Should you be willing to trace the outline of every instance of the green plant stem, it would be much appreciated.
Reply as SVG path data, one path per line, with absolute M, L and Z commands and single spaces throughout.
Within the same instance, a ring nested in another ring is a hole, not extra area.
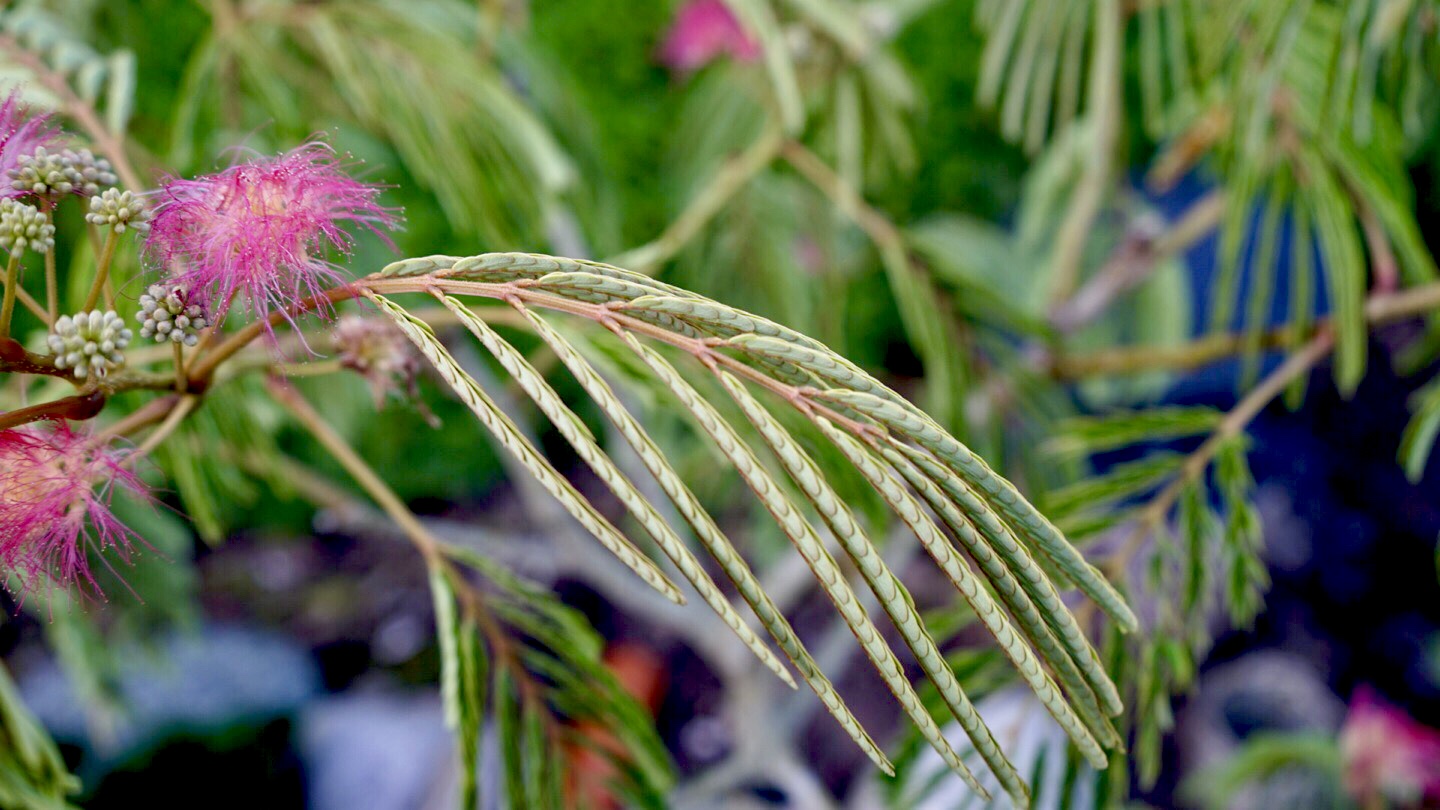
M 149 425 L 162 420 L 169 414 L 181 397 L 174 393 L 151 400 L 141 407 L 112 424 L 95 432 L 92 436 L 92 441 L 102 445 L 117 437 L 129 435 Z
M 288 410 L 291 416 L 313 436 L 370 497 L 406 534 L 429 564 L 449 566 L 441 550 L 443 545 L 368 464 L 350 446 L 344 439 L 300 394 L 292 385 L 271 377 L 267 382 L 267 387 L 273 398 Z
M 774 162 L 784 140 L 778 127 L 770 124 L 755 143 L 722 164 L 702 190 L 690 202 L 682 213 L 655 240 L 610 259 L 606 263 L 648 274 L 684 248 L 724 207 L 740 191 L 756 176 Z
M 131 465 L 151 452 L 177 429 L 183 421 L 200 403 L 200 397 L 195 395 L 182 395 L 157 428 L 149 434 L 137 448 L 125 458 L 125 464 Z
M 1264 350 L 1282 349 L 1297 345 L 1315 336 L 1319 331 L 1331 328 L 1326 318 L 1303 332 L 1294 324 L 1279 325 L 1257 335 L 1245 332 L 1212 334 L 1179 346 L 1144 346 L 1120 347 L 1083 354 L 1056 356 L 1050 362 L 1049 373 L 1060 380 L 1075 380 L 1110 374 L 1131 374 L 1157 370 L 1181 371 L 1194 369 L 1254 347 Z M 1365 304 L 1365 318 L 1372 328 L 1427 313 L 1440 307 L 1440 282 L 1371 296 Z
M 1094 50 L 1089 77 L 1087 123 L 1094 127 L 1092 151 L 1056 236 L 1052 254 L 1051 301 L 1057 303 L 1070 297 L 1078 285 L 1084 249 L 1099 213 L 1112 177 L 1114 159 L 1121 127 L 1123 24 L 1117 0 L 1100 0 L 1093 4 L 1095 16 Z
M 1334 333 L 1326 327 L 1268 375 L 1230 410 L 1206 440 L 1185 459 L 1177 476 L 1158 493 L 1141 511 L 1137 526 L 1124 546 L 1101 566 L 1112 577 L 1123 576 L 1126 566 L 1155 526 L 1164 520 L 1186 487 L 1201 476 L 1226 441 L 1239 434 L 1270 402 L 1283 393 L 1291 381 L 1308 372 L 1330 354 L 1334 346 Z
M 99 301 L 108 279 L 118 240 L 118 235 L 112 228 L 107 233 L 102 252 L 97 265 L 97 272 L 90 291 L 81 310 L 87 312 L 93 310 Z
M 1180 253 L 1211 232 L 1219 225 L 1225 209 L 1223 190 L 1211 191 L 1193 203 L 1159 236 L 1137 245 L 1124 242 L 1097 272 L 1070 297 L 1052 307 L 1049 317 L 1051 326 L 1059 333 L 1070 334 L 1078 331 L 1104 314 L 1117 298 L 1144 283 L 1159 264 Z
M 19 304 L 23 305 L 39 320 L 50 326 L 53 322 L 48 313 L 38 301 L 21 286 L 17 285 L 15 289 L 16 298 Z M 0 283 L 3 283 L 3 278 L 0 278 Z
M 184 394 L 188 387 L 188 379 L 185 373 L 185 365 L 184 360 L 183 345 L 178 342 L 172 342 L 172 347 L 175 382 L 175 390 L 179 393 Z
M 48 321 L 51 325 L 59 317 L 58 305 L 59 299 L 55 252 L 53 248 L 45 252 L 44 257 L 46 284 Z
M 3 304 L 0 304 L 0 339 L 10 335 L 10 331 L 17 291 L 19 287 L 19 267 L 20 255 L 16 253 L 11 253 L 6 270 L 6 277 Z

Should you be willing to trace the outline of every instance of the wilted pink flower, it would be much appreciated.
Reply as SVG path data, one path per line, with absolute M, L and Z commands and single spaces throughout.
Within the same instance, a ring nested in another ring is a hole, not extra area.
M 86 550 L 101 552 L 112 548 L 128 562 L 134 534 L 110 512 L 110 503 L 116 487 L 143 492 L 139 478 L 121 465 L 119 455 L 98 445 L 85 435 L 75 433 L 63 422 L 50 427 L 28 427 L 0 432 L 0 562 L 11 572 L 18 573 L 28 588 L 47 576 L 56 583 L 96 586 Z
M 1363 804 L 1386 801 L 1402 806 L 1417 806 L 1423 803 L 1440 802 L 1440 731 L 1419 724 L 1400 709 L 1387 703 L 1365 685 L 1355 691 L 1339 739 L 1345 770 L 1344 776 L 1346 791 Z
M 377 408 L 381 407 L 392 392 L 408 395 L 416 394 L 416 380 L 425 363 L 414 346 L 392 322 L 385 318 L 356 315 L 345 315 L 338 320 L 334 333 L 334 340 L 342 366 L 360 373 L 369 384 Z
M 39 147 L 52 145 L 59 131 L 49 125 L 49 115 L 45 113 L 35 113 L 20 100 L 19 90 L 12 90 L 0 104 L 0 178 L 8 178 L 10 171 L 17 168 L 22 157 L 33 154 Z M 26 191 L 14 189 L 7 179 L 0 183 L 0 198 L 13 198 L 25 195 Z
M 685 72 L 696 70 L 724 54 L 740 61 L 754 61 L 760 57 L 759 44 L 743 27 L 738 19 L 722 0 L 689 0 L 679 11 L 660 49 L 660 60 L 673 70 Z
M 348 254 L 353 244 L 343 225 L 355 222 L 380 235 L 380 228 L 398 224 L 394 211 L 378 204 L 379 187 L 349 178 L 341 161 L 325 143 L 311 142 L 279 156 L 255 159 L 212 175 L 168 181 L 158 192 L 146 248 L 149 255 L 172 271 L 171 281 L 189 290 L 195 301 L 213 313 L 218 325 L 235 295 L 243 293 L 252 312 L 259 318 L 286 308 L 342 281 L 336 267 L 324 258 L 329 249 Z

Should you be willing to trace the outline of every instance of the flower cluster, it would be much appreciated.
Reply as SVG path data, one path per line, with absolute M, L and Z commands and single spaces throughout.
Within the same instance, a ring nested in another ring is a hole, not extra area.
M 0 172 L 5 176 L 18 169 L 23 158 L 34 155 L 37 151 L 53 144 L 59 132 L 49 124 L 49 116 L 35 113 L 21 101 L 18 90 L 13 91 L 0 102 Z M 0 189 L 0 197 L 9 198 L 24 196 L 27 192 L 11 188 Z
M 396 225 L 395 213 L 376 202 L 380 188 L 351 179 L 333 151 L 325 144 L 313 142 L 273 158 L 259 158 L 212 175 L 169 181 L 160 189 L 146 249 L 151 258 L 166 267 L 175 268 L 171 281 L 187 289 L 195 300 L 221 320 L 235 297 L 243 295 L 255 317 L 265 318 L 342 281 L 335 267 L 323 258 L 328 249 L 347 253 L 353 244 L 341 225 L 355 222 L 380 235 L 380 228 Z
M 75 151 L 67 149 L 55 154 L 42 144 L 32 153 L 20 157 L 16 166 L 8 171 L 12 190 L 20 195 L 54 198 L 73 193 L 91 198 L 99 193 L 102 186 L 113 186 L 118 180 L 109 162 L 86 149 Z
M 136 316 L 141 325 L 140 336 L 160 342 L 168 341 L 194 347 L 198 342 L 200 332 L 209 324 L 200 305 L 190 303 L 188 294 L 183 287 L 156 284 L 149 287 L 148 291 L 139 298 L 140 310 Z
M 387 319 L 354 315 L 347 315 L 338 320 L 334 334 L 334 339 L 342 365 L 359 373 L 369 384 L 377 408 L 381 407 L 388 396 L 393 392 L 414 396 L 417 378 L 424 365 L 423 360 L 411 342 Z
M 128 345 L 133 336 L 132 331 L 124 326 L 124 321 L 113 311 L 103 312 L 96 310 L 58 318 L 47 341 L 55 357 L 55 365 L 62 369 L 71 369 L 75 377 L 85 379 L 91 376 L 102 378 L 125 362 L 120 350 Z
M 151 213 L 140 198 L 128 190 L 122 191 L 116 188 L 108 188 L 101 194 L 91 196 L 86 220 L 92 224 L 102 228 L 113 230 L 116 234 L 123 233 L 128 229 L 141 233 L 149 232 Z
M 46 577 L 58 583 L 87 582 L 94 587 L 88 552 L 114 549 L 128 562 L 134 535 L 110 510 L 111 497 L 118 488 L 140 493 L 144 489 L 136 476 L 122 465 L 122 455 L 106 449 L 86 435 L 75 433 L 62 422 L 50 427 L 28 427 L 0 432 L 0 562 L 30 585 Z
M 11 199 L 0 201 L 0 246 L 17 255 L 28 249 L 38 253 L 44 253 L 53 248 L 55 228 L 48 215 L 33 206 Z

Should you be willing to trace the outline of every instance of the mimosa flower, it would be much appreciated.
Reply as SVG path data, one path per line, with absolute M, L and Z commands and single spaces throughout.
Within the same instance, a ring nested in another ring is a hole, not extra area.
M 278 156 L 255 159 L 214 174 L 191 179 L 172 179 L 153 198 L 154 212 L 146 247 L 150 257 L 171 271 L 169 283 L 186 288 L 193 303 L 214 314 L 217 325 L 235 297 L 242 295 L 254 316 L 263 318 L 343 282 L 337 268 L 324 258 L 329 250 L 348 254 L 354 244 L 343 226 L 356 223 L 378 234 L 398 223 L 394 211 L 377 203 L 380 187 L 349 178 L 336 154 L 324 143 L 312 142 Z M 321 306 L 320 311 L 328 315 L 332 310 Z
M 90 567 L 89 551 L 102 552 L 113 550 L 128 563 L 135 535 L 110 510 L 111 499 L 117 488 L 143 493 L 141 481 L 121 464 L 121 455 L 96 444 L 88 435 L 75 433 L 63 422 L 50 427 L 30 427 L 0 431 L 0 560 L 10 572 L 19 576 L 24 587 L 31 587 L 46 578 L 63 586 L 81 584 L 99 590 Z
M 50 126 L 48 114 L 37 114 L 21 101 L 19 91 L 15 89 L 0 104 L 0 177 L 9 177 L 12 171 L 18 170 L 22 159 L 31 156 L 39 149 L 52 145 L 57 138 L 58 130 Z M 27 195 L 28 191 L 13 188 L 9 182 L 0 183 L 0 198 L 13 198 Z
M 756 40 L 746 31 L 730 9 L 722 0 L 690 0 L 679 11 L 660 49 L 660 60 L 673 70 L 687 72 L 699 69 L 722 55 L 744 62 L 754 61 L 760 57 L 760 49 Z

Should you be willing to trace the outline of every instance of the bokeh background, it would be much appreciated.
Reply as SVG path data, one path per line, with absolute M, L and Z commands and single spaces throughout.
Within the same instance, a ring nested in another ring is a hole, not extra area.
M 1339 138 L 1384 176 L 1384 228 L 1406 267 L 1401 284 L 1424 284 L 1440 206 L 1437 6 L 1424 0 L 1285 4 L 1172 0 L 985 3 L 972 0 L 793 1 L 400 0 L 15 0 L 0 10 L 0 81 L 63 113 L 76 99 L 99 109 L 148 179 L 212 170 L 244 150 L 270 154 L 321 134 L 406 214 L 399 255 L 522 250 L 613 260 L 810 333 L 920 402 L 1045 507 L 1068 503 L 1087 552 L 1113 555 L 1156 486 L 1094 492 L 1075 509 L 1075 487 L 1157 452 L 1191 453 L 1200 437 L 1161 438 L 1086 456 L 1052 452 L 1079 417 L 1233 407 L 1295 344 L 1260 346 L 1118 374 L 1068 371 L 1064 361 L 1148 346 L 1180 352 L 1207 334 L 1258 332 L 1333 312 L 1327 248 L 1296 236 L 1297 212 L 1323 205 L 1305 178 L 1275 179 L 1294 140 Z M 203 412 L 180 448 L 157 458 L 166 480 L 161 510 L 132 509 L 133 522 L 155 550 L 104 603 L 57 613 L 9 604 L 0 646 L 23 696 L 83 781 L 82 807 L 452 807 L 458 771 L 436 688 L 439 666 L 428 581 L 411 547 L 359 500 L 338 466 L 259 395 L 241 386 Z M 1215 595 L 1193 611 L 1158 696 L 1136 707 L 1134 754 L 1102 790 L 1064 767 L 1063 740 L 1020 701 L 940 575 L 904 547 L 886 549 L 987 711 L 1028 754 L 1043 807 L 1086 806 L 1126 795 L 1141 807 L 1436 806 L 1440 793 L 1440 670 L 1440 478 L 1410 422 L 1432 402 L 1433 332 L 1414 319 L 1361 334 L 1362 377 L 1318 363 L 1303 398 L 1271 402 L 1245 427 L 1240 497 L 1258 518 L 1259 609 L 1236 620 L 1222 538 L 1176 565 L 1213 568 Z M 677 466 L 775 587 L 861 717 L 898 753 L 899 782 L 879 778 L 809 696 L 716 670 L 699 607 L 667 614 L 642 597 L 521 481 L 438 381 L 422 374 L 418 398 L 375 403 L 358 375 L 300 384 L 406 500 L 442 534 L 555 591 L 603 636 L 610 667 L 648 710 L 677 770 L 672 807 L 959 807 L 963 791 L 921 753 L 879 681 L 843 646 L 823 595 L 797 579 L 795 554 L 672 409 L 637 383 L 628 393 Z M 1319 119 L 1324 132 L 1252 119 L 1257 94 L 1278 121 L 1306 86 L 1285 39 L 1335 44 L 1319 75 L 1339 86 L 1351 38 L 1377 50 L 1375 74 Z M 461 357 L 586 493 L 618 512 L 539 415 L 475 351 Z M 1118 261 L 1134 261 L 1139 274 L 1082 325 L 1062 327 L 1052 294 L 1068 264 L 1081 290 Z M 758 37 L 734 10 L 761 9 L 795 73 L 789 107 Z M 1148 616 L 1174 594 L 1142 585 L 1153 542 L 1123 571 Z M 1417 752 L 1379 777 L 1412 781 L 1393 791 L 1352 771 L 1409 745 Z M 363 275 L 392 260 L 387 246 L 365 237 L 346 266 Z M 1207 206 L 1205 228 L 1158 253 L 1155 245 Z M 1342 747 L 1357 710 L 1389 732 Z M 1378 200 L 1350 189 L 1353 239 Z M 1370 243 L 1352 273 L 1369 290 L 1381 253 Z M 1118 650 L 1138 669 L 1173 651 L 1152 645 Z M 1118 15 L 1118 54 L 1095 44 L 1106 13 Z M 923 279 L 919 291 L 897 279 L 891 248 Z M 775 762 L 752 761 L 761 735 L 783 741 Z M 1223 518 L 1230 506 L 1220 480 L 1202 494 Z M 1075 215 L 1097 164 L 1099 203 Z M 1173 76 L 1175 53 L 1193 60 L 1193 86 Z M 992 54 L 1014 15 L 1010 56 Z M 556 374 L 562 394 L 582 402 L 572 381 Z M 1113 88 L 1098 66 L 1114 58 Z

